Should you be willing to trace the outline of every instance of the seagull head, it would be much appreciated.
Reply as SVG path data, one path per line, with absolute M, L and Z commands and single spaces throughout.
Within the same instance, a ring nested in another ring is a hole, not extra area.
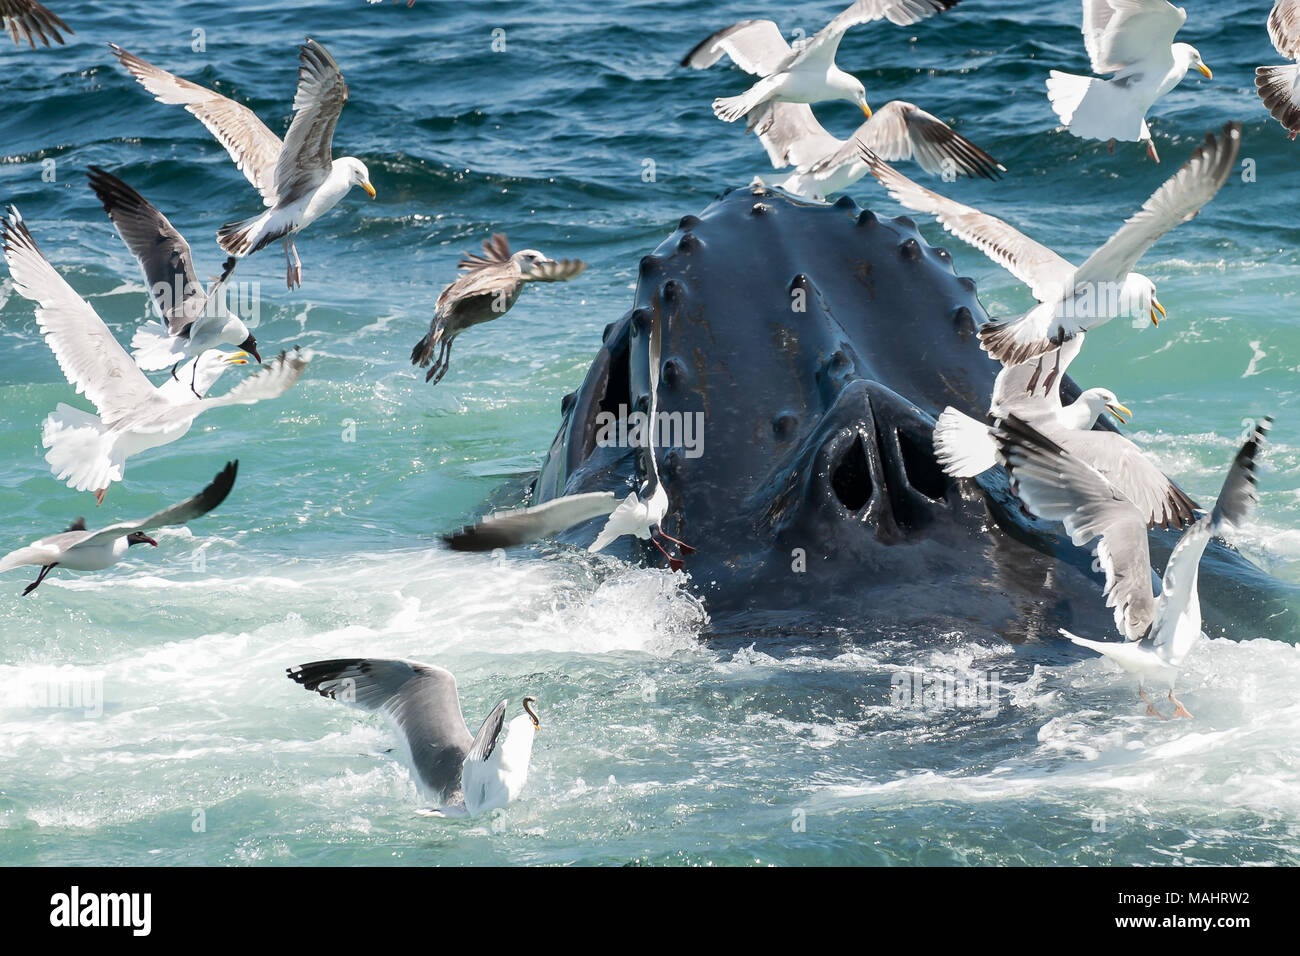
M 257 363 L 261 365 L 262 359 L 257 348 L 257 342 L 254 335 L 250 334 L 238 347 L 242 352 L 250 353 Z
M 1127 424 L 1133 416 L 1132 412 L 1118 400 L 1114 393 L 1106 389 L 1096 389 L 1097 397 L 1102 407 L 1116 417 L 1121 424 Z
M 1189 44 L 1179 43 L 1173 45 L 1173 52 L 1179 60 L 1186 63 L 1188 69 L 1194 68 L 1208 79 L 1213 79 L 1213 74 L 1210 68 L 1205 64 L 1199 51 Z
M 540 723 L 537 715 L 532 705 L 537 704 L 537 699 L 533 697 L 524 697 L 522 701 L 523 708 L 531 720 L 534 731 L 540 730 Z
M 148 544 L 155 547 L 158 547 L 158 542 L 143 532 L 137 531 L 129 533 L 126 537 L 129 546 L 139 544 Z
M 868 104 L 865 88 L 861 82 L 853 78 L 853 86 L 851 90 L 852 95 L 849 99 L 859 107 L 867 119 L 871 119 L 872 111 Z
M 541 265 L 554 262 L 549 258 L 539 251 L 532 249 L 526 249 L 512 255 L 511 260 L 520 271 L 525 276 Z
M 1124 313 L 1140 316 L 1144 313 L 1148 315 L 1153 326 L 1158 326 L 1160 319 L 1166 316 L 1167 312 L 1157 298 L 1155 282 L 1141 273 L 1133 272 L 1128 275 L 1121 291 L 1121 303 Z
M 336 161 L 347 171 L 349 185 L 359 185 L 372 199 L 376 198 L 376 191 L 371 184 L 367 167 L 362 161 L 353 157 L 345 157 Z

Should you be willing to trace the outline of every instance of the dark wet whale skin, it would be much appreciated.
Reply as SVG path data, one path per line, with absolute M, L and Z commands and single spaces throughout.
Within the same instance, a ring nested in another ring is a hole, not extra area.
M 956 275 L 949 252 L 926 244 L 909 218 L 881 219 L 845 198 L 832 205 L 803 201 L 763 188 L 743 188 L 726 192 L 697 218 L 690 215 L 641 265 L 633 310 L 611 326 L 582 386 L 563 401 L 564 420 L 535 484 L 534 503 L 567 493 L 633 486 L 646 473 L 645 453 L 599 447 L 595 442 L 598 411 L 648 407 L 647 329 L 653 315 L 665 323 L 659 410 L 703 416 L 703 455 L 691 458 L 679 447 L 660 447 L 658 459 L 671 506 L 664 528 L 699 549 L 686 559 L 692 587 L 706 601 L 715 634 L 803 638 L 824 632 L 856 637 L 936 635 L 1052 642 L 1058 626 L 1102 638 L 1116 635 L 1091 558 L 1052 527 L 1023 515 L 999 468 L 972 482 L 948 479 L 934 461 L 931 441 L 934 419 L 947 404 L 982 418 L 999 366 L 979 349 L 975 329 L 986 320 L 972 280 Z M 1294 635 L 1293 592 L 1222 546 L 1204 560 L 1201 582 L 1207 633 L 1237 637 Z M 663 564 L 657 550 L 625 538 L 623 554 Z M 1151 549 L 1159 567 L 1177 535 L 1153 532 Z M 573 543 L 589 543 L 597 522 L 565 535 Z M 1079 389 L 1067 379 L 1062 392 L 1072 399 Z

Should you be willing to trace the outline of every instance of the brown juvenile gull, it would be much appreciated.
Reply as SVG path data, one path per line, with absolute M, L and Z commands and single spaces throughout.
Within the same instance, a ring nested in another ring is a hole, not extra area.
M 1256 69 L 1256 84 L 1259 95 L 1272 116 L 1287 130 L 1291 139 L 1295 140 L 1300 131 L 1300 63 L 1284 66 L 1261 66 Z M 1278 53 L 1293 61 L 1300 61 L 1300 0 L 1277 0 L 1268 19 L 1268 35 Z
M 79 518 L 64 532 L 43 538 L 0 558 L 0 572 L 23 566 L 40 566 L 39 577 L 22 592 L 25 597 L 39 586 L 51 570 L 58 567 L 81 571 L 103 570 L 118 562 L 133 544 L 147 544 L 157 547 L 159 543 L 146 532 L 165 526 L 182 525 L 211 511 L 224 501 L 235 483 L 238 461 L 232 461 L 197 495 L 157 512 L 143 520 L 119 523 L 97 531 L 87 530 L 84 518 Z
M 70 34 L 74 33 L 61 18 L 35 0 L 0 0 L 0 20 L 9 32 L 16 46 L 20 46 L 25 39 L 34 50 L 37 38 L 48 48 L 50 39 L 63 46 L 65 41 L 58 31 L 62 30 Z
M 456 336 L 466 328 L 500 317 L 510 310 L 527 282 L 557 282 L 572 279 L 585 271 L 586 263 L 580 260 L 554 260 L 531 248 L 511 255 L 505 233 L 496 233 L 483 243 L 484 255 L 466 254 L 457 267 L 467 271 L 444 289 L 438 297 L 430 330 L 414 347 L 411 354 L 411 364 L 423 367 L 431 365 L 425 379 L 436 385 L 447 371 L 451 349 Z
M 376 195 L 365 164 L 352 156 L 332 159 L 332 136 L 349 92 L 335 59 L 318 43 L 309 37 L 300 48 L 298 83 L 293 105 L 294 117 L 282 143 L 251 110 L 213 91 L 166 72 L 110 43 L 121 64 L 161 103 L 184 105 L 218 140 L 270 208 L 255 217 L 221 226 L 217 240 L 225 252 L 242 259 L 278 239 L 283 239 L 289 289 L 301 284 L 301 267 L 293 236 L 335 206 L 356 184 L 373 199 Z

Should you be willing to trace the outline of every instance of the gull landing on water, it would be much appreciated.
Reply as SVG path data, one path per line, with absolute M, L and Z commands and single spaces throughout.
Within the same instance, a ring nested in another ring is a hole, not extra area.
M 1165 684 L 1175 716 L 1192 717 L 1172 693 L 1178 670 L 1201 633 L 1201 613 L 1197 586 L 1200 560 L 1211 538 L 1227 525 L 1239 526 L 1257 505 L 1256 466 L 1271 421 L 1269 417 L 1257 424 L 1236 456 L 1211 514 L 1201 517 L 1185 531 L 1168 559 L 1159 595 L 1154 594 L 1146 524 L 1140 511 L 1098 472 L 1024 422 L 1012 417 L 1000 424 L 997 439 L 1013 488 L 1030 511 L 1045 519 L 1062 521 L 1076 547 L 1096 541 L 1095 551 L 1106 580 L 1104 593 L 1108 607 L 1114 608 L 1115 625 L 1127 641 L 1120 643 L 1088 640 L 1061 630 L 1066 639 L 1109 657 L 1139 680 L 1139 693 L 1151 716 L 1161 716 L 1145 692 L 1148 681 Z
M 332 158 L 332 137 L 349 92 L 335 59 L 318 43 L 310 38 L 300 47 L 298 83 L 293 104 L 294 116 L 283 142 L 249 109 L 213 91 L 173 75 L 110 43 L 112 50 L 126 70 L 161 103 L 182 105 L 214 135 L 270 208 L 258 216 L 221 226 L 217 240 L 225 252 L 242 259 L 278 239 L 283 239 L 289 289 L 301 285 L 301 267 L 293 236 L 334 207 L 354 186 L 359 186 L 373 199 L 376 195 L 364 163 L 353 157 Z
M 1186 11 L 1164 0 L 1083 0 L 1083 36 L 1094 74 L 1113 74 L 1110 80 L 1051 71 L 1047 84 L 1049 100 L 1061 121 L 1075 137 L 1109 142 L 1112 149 L 1116 140 L 1145 142 L 1149 157 L 1160 162 L 1145 116 L 1154 102 L 1178 85 L 1193 67 L 1209 80 L 1214 75 L 1193 46 L 1172 41 L 1186 19 Z
M 185 524 L 213 510 L 223 502 L 233 487 L 239 462 L 233 460 L 198 495 L 156 513 L 140 521 L 119 523 L 97 531 L 87 530 L 84 518 L 80 518 L 64 532 L 43 538 L 0 559 L 0 572 L 27 565 L 40 566 L 39 577 L 22 592 L 24 597 L 35 590 L 55 567 L 81 571 L 103 570 L 117 563 L 134 544 L 148 544 L 156 548 L 159 543 L 145 532 L 161 527 Z
M 727 54 L 742 70 L 760 78 L 748 91 L 738 96 L 715 99 L 712 104 L 716 117 L 730 123 L 772 101 L 810 104 L 831 100 L 844 100 L 856 104 L 869 119 L 872 114 L 862 82 L 836 66 L 835 57 L 844 33 L 853 26 L 883 19 L 903 27 L 954 7 L 961 0 L 857 0 L 808 41 L 792 49 L 773 20 L 744 20 L 711 34 L 682 59 L 680 66 L 706 70 Z
M 895 200 L 910 209 L 932 214 L 946 230 L 975 246 L 1029 287 L 1039 305 L 1019 317 L 986 323 L 977 331 L 983 348 L 1005 365 L 1020 365 L 1057 350 L 1063 343 L 1124 313 L 1148 314 L 1154 326 L 1166 312 L 1157 299 L 1154 281 L 1133 270 L 1138 261 L 1155 242 L 1176 226 L 1193 218 L 1218 192 L 1232 172 L 1240 148 L 1241 125 L 1231 121 L 1217 137 L 1210 133 L 1185 164 L 1147 199 L 1141 209 L 1079 267 L 995 217 L 942 196 L 910 180 L 868 150 L 862 150 L 870 171 Z
M 171 366 L 174 379 L 179 363 L 222 345 L 233 346 L 252 355 L 259 365 L 262 361 L 255 338 L 244 323 L 225 306 L 224 288 L 238 260 L 229 257 L 221 275 L 206 292 L 198 280 L 189 244 L 160 211 L 118 178 L 92 165 L 88 174 L 90 184 L 127 247 L 139 262 L 161 322 L 147 322 L 132 338 L 133 357 L 140 368 L 149 372 Z M 191 378 L 191 388 L 196 397 L 203 397 Z
M 483 255 L 466 254 L 457 266 L 467 272 L 444 288 L 437 300 L 429 331 L 414 347 L 411 354 L 411 363 L 422 368 L 431 365 L 425 380 L 436 385 L 447 372 L 452 345 L 457 335 L 469 327 L 498 318 L 511 310 L 527 282 L 559 282 L 575 278 L 585 270 L 587 264 L 580 260 L 554 260 L 531 248 L 512 254 L 505 233 L 497 233 L 482 243 Z
M 401 738 L 413 779 L 423 798 L 438 806 L 437 815 L 472 816 L 503 807 L 517 799 L 526 782 L 535 734 L 540 728 L 534 697 L 522 698 L 523 713 L 510 721 L 504 740 L 501 736 L 509 699 L 500 700 L 475 734 L 471 734 L 462 713 L 455 676 L 445 668 L 402 660 L 376 659 L 339 659 L 312 662 L 287 669 L 286 675 L 309 691 L 381 713 Z

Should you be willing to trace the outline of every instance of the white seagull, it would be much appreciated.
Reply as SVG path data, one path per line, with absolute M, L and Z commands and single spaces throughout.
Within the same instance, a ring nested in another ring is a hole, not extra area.
M 707 69 L 727 54 L 743 70 L 760 78 L 749 90 L 738 96 L 714 99 L 712 106 L 717 117 L 730 123 L 772 100 L 787 102 L 814 103 L 830 100 L 845 100 L 858 106 L 868 118 L 871 114 L 862 82 L 836 66 L 835 58 L 842 36 L 852 26 L 883 19 L 905 27 L 956 5 L 961 0 L 857 0 L 809 40 L 792 50 L 773 21 L 760 19 L 742 21 L 713 33 L 694 48 L 680 61 L 683 67 Z
M 767 184 L 805 198 L 820 199 L 845 190 L 869 172 L 859 147 L 864 146 L 887 161 L 914 159 L 927 173 L 952 179 L 959 175 L 997 179 L 1006 168 L 933 115 L 905 101 L 889 101 L 862 124 L 847 141 L 833 136 L 819 123 L 808 104 L 773 101 L 751 115 L 751 127 L 764 146 L 775 169 L 795 166 L 795 171 L 780 181 Z
M 65 42 L 59 31 L 74 33 L 61 18 L 35 0 L 0 0 L 0 22 L 9 32 L 16 47 L 25 39 L 34 50 L 36 39 L 40 40 L 45 47 L 49 47 L 50 38 L 62 46 Z
M 1277 0 L 1268 18 L 1268 32 L 1273 45 L 1280 55 L 1297 62 L 1284 66 L 1259 66 L 1256 70 L 1256 84 L 1258 93 L 1271 114 L 1288 132 L 1290 139 L 1295 140 L 1300 133 L 1300 0 Z
M 174 375 L 176 364 L 220 346 L 234 346 L 262 362 L 255 338 L 241 319 L 229 311 L 225 303 L 224 287 L 238 260 L 229 257 L 221 275 L 206 291 L 198 279 L 189 244 L 164 215 L 130 186 L 98 167 L 91 166 L 88 176 L 93 189 L 124 242 L 140 264 L 160 321 L 146 322 L 132 338 L 133 357 L 142 370 L 151 371 L 171 367 Z
M 284 354 L 225 394 L 214 398 L 199 398 L 191 384 L 203 394 L 231 364 L 247 364 L 246 353 L 209 350 L 191 361 L 195 364 L 156 388 L 127 354 L 92 307 L 74 291 L 43 256 L 17 210 L 13 208 L 0 229 L 0 241 L 16 292 L 37 304 L 35 319 L 68 381 L 98 409 L 97 415 L 61 403 L 45 420 L 42 439 L 53 474 L 77 490 L 92 490 L 100 504 L 110 484 L 123 478 L 126 459 L 142 451 L 175 441 L 186 433 L 197 416 L 208 409 L 278 397 L 298 380 L 313 355 L 309 350 Z
M 526 782 L 535 734 L 540 727 L 532 696 L 522 698 L 523 713 L 510 721 L 505 737 L 500 739 L 509 699 L 500 700 L 474 735 L 463 718 L 455 676 L 445 668 L 402 660 L 352 658 L 310 662 L 286 670 L 287 676 L 308 690 L 382 714 L 404 742 L 406 762 L 422 798 L 437 806 L 439 815 L 474 816 L 506 806 L 518 798 Z
M 1172 42 L 1186 19 L 1186 11 L 1164 0 L 1083 0 L 1083 36 L 1094 74 L 1113 74 L 1110 80 L 1051 71 L 1046 85 L 1052 108 L 1071 133 L 1081 138 L 1108 141 L 1145 142 L 1151 159 L 1160 162 L 1145 117 L 1154 102 L 1178 85 L 1193 66 L 1206 78 L 1214 76 L 1193 45 Z
M 1174 227 L 1193 218 L 1221 188 L 1234 168 L 1240 145 L 1241 125 L 1230 121 L 1217 138 L 1210 133 L 1185 164 L 1157 190 L 1117 232 L 1077 268 L 1050 249 L 1038 243 L 1001 220 L 921 187 L 864 149 L 869 169 L 895 199 L 908 208 L 932 214 L 946 230 L 971 243 L 1027 285 L 1039 305 L 1017 318 L 986 323 L 978 331 L 982 347 L 1005 365 L 1019 365 L 1050 353 L 1080 333 L 1095 328 L 1120 315 L 1147 313 L 1155 326 L 1166 312 L 1158 301 L 1154 281 L 1133 270 L 1137 262 L 1156 241 Z
M 1148 681 L 1165 685 L 1176 716 L 1192 716 L 1174 696 L 1173 687 L 1180 666 L 1201 633 L 1201 613 L 1197 586 L 1200 560 L 1209 541 L 1228 524 L 1239 526 L 1257 503 L 1256 458 L 1266 440 L 1270 417 L 1257 424 L 1234 460 L 1212 513 L 1201 517 L 1185 531 L 1168 559 L 1159 595 L 1154 594 L 1145 516 L 1095 469 L 1076 458 L 1029 425 L 1013 417 L 1001 424 L 998 435 L 1003 458 L 1014 487 L 1027 509 L 1043 518 L 1062 521 L 1074 544 L 1081 547 L 1096 541 L 1095 552 L 1105 575 L 1106 606 L 1114 608 L 1116 627 L 1127 640 L 1122 643 L 1086 640 L 1061 629 L 1065 638 L 1109 657 L 1139 679 L 1139 693 L 1150 715 L 1161 716 L 1145 692 Z
M 157 547 L 159 543 L 146 532 L 161 527 L 184 524 L 211 511 L 223 502 L 234 485 L 238 463 L 232 460 L 199 494 L 139 521 L 118 523 L 98 531 L 87 531 L 85 518 L 79 518 L 64 532 L 43 538 L 0 558 L 0 573 L 22 566 L 40 566 L 39 576 L 21 592 L 25 596 L 36 589 L 55 566 L 80 571 L 104 570 L 120 561 L 132 545 L 145 544 Z
M 995 420 L 1013 416 L 1030 424 L 1080 460 L 1094 467 L 1138 508 L 1149 526 L 1181 530 L 1195 518 L 1196 504 L 1155 466 L 1132 441 L 1117 432 L 1092 429 L 1103 413 L 1110 412 L 1124 424 L 1133 414 L 1106 388 L 1087 388 L 1070 405 L 1062 405 L 1059 386 L 1040 394 L 1026 383 L 1040 371 L 1034 363 L 1004 367 L 996 381 L 988 416 Z M 937 459 L 948 475 L 955 477 L 972 477 L 997 465 L 1000 459 L 995 429 L 948 406 L 938 418 L 932 439 Z M 1061 347 L 1064 354 L 1059 366 L 1062 374 L 1079 351 L 1085 335 L 1081 334 Z
M 310 38 L 301 46 L 298 85 L 293 103 L 294 117 L 282 143 L 251 110 L 215 92 L 160 69 L 110 43 L 114 53 L 125 68 L 161 103 L 184 105 L 215 136 L 270 209 L 249 219 L 222 225 L 217 238 L 224 252 L 244 258 L 278 239 L 283 239 L 289 289 L 301 284 L 301 268 L 293 236 L 332 208 L 355 186 L 359 186 L 373 199 L 376 195 L 365 163 L 351 156 L 332 159 L 332 138 L 339 117 L 349 92 L 335 59 L 318 43 Z
M 673 542 L 682 554 L 693 554 L 696 549 L 663 531 L 661 525 L 668 512 L 669 500 L 658 473 L 655 440 L 657 425 L 657 399 L 662 347 L 662 328 L 660 319 L 656 316 L 651 321 L 648 348 L 650 394 L 647 445 L 641 451 L 649 463 L 648 474 L 638 489 L 619 500 L 613 492 L 592 492 L 558 497 L 537 506 L 492 514 L 475 525 L 466 527 L 443 539 L 454 550 L 480 552 L 529 543 L 561 532 L 596 517 L 608 516 L 607 521 L 588 548 L 589 553 L 599 552 L 619 537 L 629 535 L 652 542 L 664 556 L 673 571 L 682 570 L 683 561 L 666 550 L 658 538 Z

